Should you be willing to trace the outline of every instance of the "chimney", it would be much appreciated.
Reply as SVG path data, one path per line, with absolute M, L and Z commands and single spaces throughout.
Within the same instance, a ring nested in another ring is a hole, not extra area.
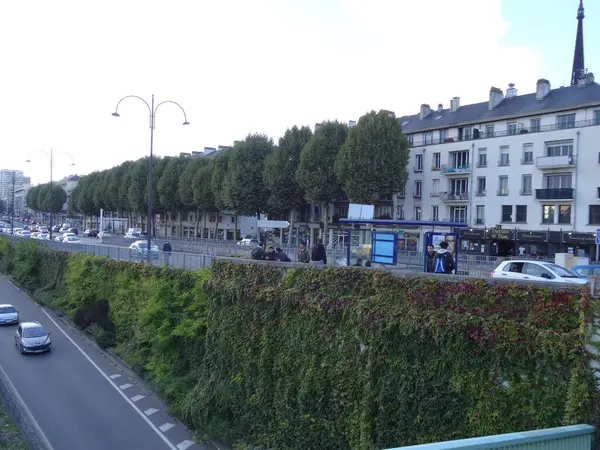
M 536 100 L 543 100 L 549 93 L 551 89 L 550 83 L 548 80 L 544 79 L 540 79 L 537 81 L 536 88 Z
M 180 152 L 180 157 L 187 157 L 191 156 L 191 154 L 187 152 Z
M 517 90 L 514 86 L 516 85 L 513 83 L 509 83 L 509 87 L 507 90 L 506 94 L 506 98 L 512 98 L 517 96 Z
M 319 130 L 321 128 L 322 124 L 320 123 L 316 123 L 315 126 L 315 132 Z
M 231 147 L 232 146 L 227 146 L 219 145 L 217 149 L 217 151 L 221 151 L 230 149 Z
M 437 112 L 440 112 L 440 114 L 443 110 L 443 106 L 440 102 L 440 104 L 438 104 Z
M 422 120 L 428 116 L 430 115 L 431 111 L 430 106 L 427 104 L 422 104 L 420 110 L 420 119 Z
M 489 105 L 487 109 L 492 110 L 501 103 L 504 98 L 503 91 L 495 87 L 491 87 L 489 95 Z
M 459 97 L 455 97 L 451 99 L 450 103 L 451 107 L 450 105 L 451 112 L 455 112 L 459 109 L 460 105 L 460 101 Z
M 595 79 L 594 75 L 592 72 L 588 72 L 586 75 L 586 84 L 589 85 L 594 83 Z
M 212 147 L 204 147 L 203 153 L 204 155 L 208 155 L 212 154 L 216 152 L 216 149 Z
M 348 123 L 348 127 L 351 128 L 355 127 L 356 125 L 356 121 L 354 120 L 350 120 Z

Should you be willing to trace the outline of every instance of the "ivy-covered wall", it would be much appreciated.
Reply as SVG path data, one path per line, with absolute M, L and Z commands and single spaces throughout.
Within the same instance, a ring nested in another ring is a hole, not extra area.
M 14 246 L 0 238 L 0 268 L 47 305 L 64 311 L 80 326 L 91 332 L 101 344 L 114 347 L 134 369 L 151 381 L 189 426 L 206 431 L 221 440 L 280 449 L 375 449 L 579 423 L 598 424 L 599 399 L 584 343 L 593 307 L 586 291 L 576 294 L 518 285 L 492 285 L 482 280 L 457 283 L 423 277 L 396 278 L 383 271 L 367 271 L 357 268 L 291 269 L 248 263 L 215 262 L 211 270 L 196 272 L 164 269 L 42 249 L 31 241 Z

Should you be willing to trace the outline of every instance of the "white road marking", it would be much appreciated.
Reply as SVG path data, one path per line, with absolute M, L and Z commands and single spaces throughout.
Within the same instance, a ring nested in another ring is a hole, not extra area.
M 165 443 L 170 450 L 179 450 L 169 440 L 148 418 L 119 388 L 116 383 L 111 380 L 110 378 L 86 353 L 58 324 L 45 309 L 40 307 L 41 310 L 58 329 L 88 361 L 113 387 L 122 397 L 149 426 Z
M 122 390 L 123 390 L 127 389 L 133 386 L 133 385 L 128 383 L 120 386 L 118 387 Z
M 189 440 L 185 440 L 177 445 L 177 448 L 180 450 L 185 450 L 189 448 L 190 446 L 194 445 L 194 442 Z
M 159 428 L 161 432 L 165 432 L 169 430 L 175 426 L 174 424 L 170 423 L 166 423 L 162 425 Z
M 157 410 L 159 409 L 152 408 L 150 408 L 146 410 L 145 409 L 144 414 L 147 414 L 145 415 L 149 416 L 159 411 Z
M 121 374 L 112 374 L 114 375 L 110 375 L 110 378 L 114 380 L 115 379 L 121 377 Z
M 130 399 L 134 402 L 137 402 L 142 399 L 146 397 L 143 395 L 137 395 L 133 397 Z

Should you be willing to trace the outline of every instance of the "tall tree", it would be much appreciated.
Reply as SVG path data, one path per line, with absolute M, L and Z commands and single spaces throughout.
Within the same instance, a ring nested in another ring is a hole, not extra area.
M 352 201 L 357 203 L 372 204 L 381 198 L 402 191 L 408 178 L 407 166 L 409 159 L 409 149 L 408 142 L 397 119 L 387 111 L 382 110 L 377 113 L 373 110 L 361 117 L 356 126 L 350 130 L 346 141 L 336 158 L 335 172 L 342 185 L 344 191 Z
M 248 135 L 243 141 L 234 145 L 226 183 L 226 187 L 232 210 L 237 215 L 257 215 L 265 211 L 267 204 L 268 192 L 263 179 L 265 160 L 274 147 L 272 139 L 262 134 Z
M 214 200 L 215 207 L 219 210 L 229 209 L 231 207 L 226 190 L 225 183 L 230 167 L 231 154 L 232 150 L 225 151 L 227 152 L 217 154 L 212 163 L 212 171 L 211 184 Z
M 139 214 L 142 218 L 142 224 L 145 223 L 145 213 L 147 206 L 147 194 L 148 172 L 148 158 L 143 158 L 134 162 L 131 172 L 129 183 L 129 188 L 127 193 L 130 209 L 134 213 Z
M 26 204 L 28 208 L 34 211 L 40 211 L 39 206 L 38 200 L 38 196 L 39 186 L 35 186 L 30 189 L 29 190 L 26 197 Z
M 313 204 L 322 205 L 323 213 L 325 243 L 327 241 L 329 204 L 334 200 L 344 195 L 334 169 L 335 161 L 341 147 L 345 141 L 348 133 L 348 126 L 337 121 L 324 122 L 316 131 L 302 150 L 300 157 L 300 162 L 296 176 L 299 184 L 304 191 L 306 200 Z
M 159 180 L 157 186 L 158 199 L 165 215 L 165 237 L 168 226 L 168 211 L 171 215 L 178 213 L 180 218 L 184 206 L 179 195 L 179 180 L 180 176 L 183 171 L 186 160 L 180 156 L 176 158 L 165 158 L 165 163 Z
M 281 213 L 295 209 L 303 203 L 303 191 L 296 179 L 296 174 L 299 165 L 301 152 L 312 136 L 312 132 L 309 127 L 300 127 L 295 126 L 286 131 L 283 137 L 279 139 L 278 146 L 273 148 L 273 150 L 266 159 L 264 171 L 264 181 L 269 193 L 267 202 L 270 212 Z
M 207 164 L 208 160 L 202 157 L 193 157 L 187 159 L 184 169 L 179 178 L 178 190 L 179 198 L 186 209 L 193 210 L 197 208 L 197 205 L 194 198 L 193 185 L 193 181 L 199 168 Z
M 213 178 L 213 172 L 217 159 L 213 160 L 204 160 L 194 175 L 192 182 L 193 198 L 194 203 L 197 205 L 198 209 L 203 211 L 203 230 L 200 236 L 204 237 L 204 231 L 207 227 L 207 217 L 210 212 L 218 211 L 215 202 L 215 197 L 212 184 Z

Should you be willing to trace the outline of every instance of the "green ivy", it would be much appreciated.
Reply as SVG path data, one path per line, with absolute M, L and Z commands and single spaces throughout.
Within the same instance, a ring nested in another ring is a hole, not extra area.
M 367 271 L 353 268 L 285 269 L 269 265 L 215 261 L 211 270 L 193 271 L 162 268 L 46 249 L 31 242 L 14 243 L 0 237 L 0 269 L 47 306 L 61 310 L 95 338 L 100 345 L 113 347 L 136 372 L 148 380 L 177 415 L 196 431 L 203 430 L 224 441 L 275 448 L 376 449 L 580 423 L 598 424 L 600 402 L 586 347 L 595 328 L 590 326 L 598 305 L 591 302 L 588 292 L 565 292 L 520 285 L 493 285 L 482 280 L 454 282 L 422 277 L 397 278 L 384 271 Z

